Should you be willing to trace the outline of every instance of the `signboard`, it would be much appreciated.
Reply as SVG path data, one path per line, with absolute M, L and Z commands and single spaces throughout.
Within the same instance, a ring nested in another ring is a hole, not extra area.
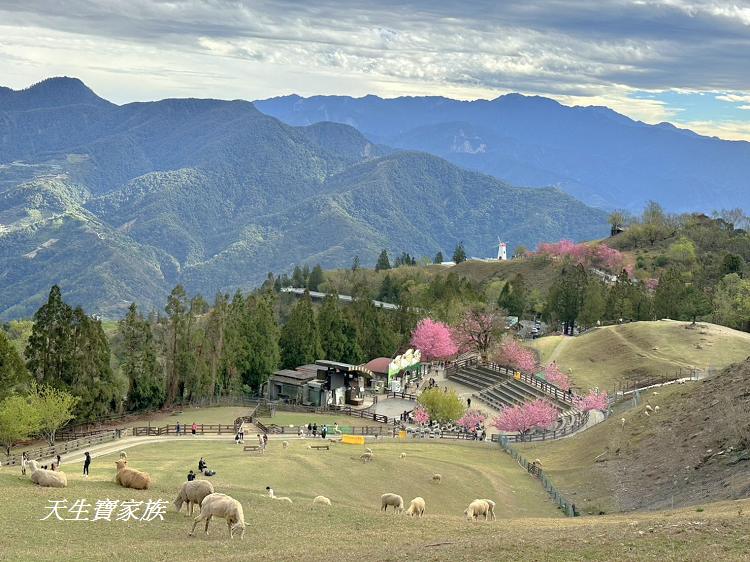
M 408 349 L 404 354 L 396 356 L 389 365 L 388 370 L 388 374 L 389 380 L 395 375 L 402 371 L 418 366 L 421 360 L 421 352 L 418 350 Z

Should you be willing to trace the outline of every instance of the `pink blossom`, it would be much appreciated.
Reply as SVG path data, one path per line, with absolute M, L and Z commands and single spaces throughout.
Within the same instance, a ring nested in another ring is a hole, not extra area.
M 485 421 L 486 417 L 483 413 L 477 410 L 467 410 L 464 415 L 460 419 L 456 421 L 456 424 L 462 427 L 468 431 L 472 430 Z
M 414 421 L 419 424 L 425 424 L 430 421 L 430 417 L 428 413 L 425 409 L 420 406 L 417 406 L 412 413 Z
M 469 309 L 464 315 L 458 324 L 453 330 L 453 339 L 457 344 L 460 352 L 475 351 L 486 357 L 487 353 L 495 338 L 502 330 L 503 319 L 499 313 L 495 312 L 485 312 L 481 310 Z
M 569 391 L 571 384 L 569 377 L 561 371 L 557 364 L 554 361 L 545 367 L 545 380 L 551 384 L 559 388 L 564 391 Z
M 623 271 L 627 274 L 628 278 L 628 279 L 632 280 L 634 278 L 635 268 L 633 264 L 629 264 L 625 266 L 624 265 Z
M 537 252 L 540 254 L 561 258 L 568 258 L 577 264 L 582 264 L 587 267 L 597 267 L 614 273 L 621 271 L 624 263 L 624 257 L 622 253 L 602 243 L 593 245 L 589 244 L 577 244 L 569 240 L 562 240 L 556 243 L 543 243 L 539 244 Z
M 608 409 L 608 396 L 606 391 L 600 391 L 597 389 L 592 389 L 586 396 L 574 398 L 574 406 L 582 412 L 586 412 L 592 410 L 598 410 L 604 412 Z
M 555 422 L 558 416 L 558 411 L 552 404 L 543 399 L 539 399 L 532 402 L 504 408 L 498 416 L 493 419 L 492 425 L 502 431 L 524 434 L 535 428 L 546 429 L 550 428 Z
M 649 278 L 644 281 L 645 286 L 647 290 L 651 291 L 655 291 L 659 284 L 659 280 L 654 278 Z
M 497 362 L 522 371 L 528 373 L 532 373 L 537 369 L 536 358 L 533 352 L 524 347 L 512 338 L 506 338 L 501 345 L 497 357 Z
M 444 323 L 427 318 L 423 318 L 417 325 L 412 335 L 411 342 L 412 347 L 420 350 L 423 359 L 429 361 L 437 359 L 447 359 L 457 354 L 458 348 L 454 341 L 452 333 L 449 327 Z

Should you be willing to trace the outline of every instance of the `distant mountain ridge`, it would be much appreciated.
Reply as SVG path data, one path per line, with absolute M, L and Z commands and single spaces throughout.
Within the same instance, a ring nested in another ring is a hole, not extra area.
M 325 267 L 348 266 L 357 254 L 365 264 L 373 262 L 381 249 L 432 256 L 439 250 L 448 255 L 461 239 L 471 254 L 491 255 L 498 235 L 515 244 L 535 245 L 539 241 L 566 237 L 581 240 L 606 234 L 606 215 L 555 189 L 523 190 L 478 173 L 464 170 L 428 153 L 398 150 L 370 141 L 352 126 L 329 122 L 293 127 L 257 110 L 250 102 L 190 99 L 116 105 L 100 98 L 76 78 L 50 79 L 20 92 L 0 90 L 0 308 L 0 320 L 30 315 L 41 304 L 53 282 L 61 285 L 69 301 L 107 317 L 118 317 L 132 300 L 147 308 L 162 308 L 167 292 L 178 282 L 210 299 L 215 292 L 256 287 L 270 271 L 288 271 L 297 263 L 320 263 Z
M 508 94 L 492 100 L 461 101 L 440 97 L 405 97 L 385 99 L 370 95 L 360 98 L 341 96 L 315 96 L 307 98 L 293 95 L 255 101 L 256 108 L 291 125 L 305 125 L 321 121 L 330 121 L 349 124 L 374 141 L 398 148 L 424 151 L 446 159 L 457 165 L 489 174 L 516 185 L 536 187 L 555 186 L 591 205 L 640 211 L 646 201 L 653 199 L 675 212 L 741 207 L 750 209 L 750 143 L 706 137 L 667 123 L 652 125 L 633 120 L 606 107 L 568 107 L 548 98 Z

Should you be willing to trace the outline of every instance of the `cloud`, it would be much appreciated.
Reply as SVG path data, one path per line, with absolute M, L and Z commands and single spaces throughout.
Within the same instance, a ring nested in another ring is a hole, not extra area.
M 304 3 L 293 0 L 173 0 L 169 2 L 102 0 L 4 0 L 0 5 L 0 72 L 13 87 L 24 86 L 50 74 L 77 74 L 103 95 L 120 101 L 186 94 L 251 99 L 293 92 L 302 94 L 333 93 L 356 95 L 374 93 L 386 96 L 438 94 L 461 98 L 493 97 L 511 91 L 551 96 L 570 103 L 605 104 L 640 119 L 652 121 L 675 117 L 680 111 L 657 100 L 633 99 L 632 92 L 676 90 L 727 92 L 716 99 L 741 103 L 749 102 L 750 81 L 746 53 L 750 52 L 750 1 L 688 0 L 558 0 L 515 2 L 480 0 L 465 3 L 407 0 L 351 1 L 313 0 Z M 725 96 L 748 97 L 729 101 Z M 124 81 L 126 75 L 141 79 Z

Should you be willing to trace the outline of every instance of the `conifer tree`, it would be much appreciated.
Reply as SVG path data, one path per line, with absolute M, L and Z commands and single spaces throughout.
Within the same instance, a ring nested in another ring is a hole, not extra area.
M 283 368 L 295 368 L 301 365 L 315 362 L 322 354 L 316 320 L 310 296 L 307 292 L 304 297 L 296 303 L 287 322 L 282 329 L 280 338 L 281 364 Z
M 386 270 L 391 269 L 391 267 L 387 250 L 383 249 L 380 254 L 377 261 L 375 268 L 376 271 Z

